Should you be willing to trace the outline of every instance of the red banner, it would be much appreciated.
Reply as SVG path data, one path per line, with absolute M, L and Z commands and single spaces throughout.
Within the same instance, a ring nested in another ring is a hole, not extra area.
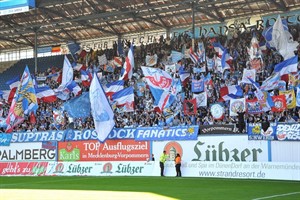
M 274 103 L 274 107 L 272 107 L 272 111 L 275 112 L 282 112 L 287 109 L 287 107 L 285 95 L 278 95 L 276 96 L 272 96 L 272 99 Z
M 195 97 L 194 99 L 188 100 L 184 100 L 184 105 L 183 103 L 184 109 L 184 113 L 185 115 L 189 115 L 196 114 L 197 112 L 197 103 Z
M 0 174 L 3 175 L 32 175 L 30 176 L 36 175 L 40 176 L 41 175 L 45 175 L 48 164 L 48 162 L 5 162 L 1 163 L 0 161 Z
M 147 161 L 150 157 L 150 141 L 136 141 L 132 139 L 128 140 L 108 140 L 102 143 L 96 140 L 80 141 L 58 142 L 58 160 L 61 161 Z

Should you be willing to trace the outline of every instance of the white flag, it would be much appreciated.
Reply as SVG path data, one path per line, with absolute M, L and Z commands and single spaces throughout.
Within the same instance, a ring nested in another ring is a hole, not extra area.
M 94 74 L 90 87 L 90 99 L 92 115 L 94 120 L 95 128 L 95 130 L 97 134 L 97 138 L 100 142 L 104 142 L 107 137 L 115 125 L 114 118 L 114 114 L 112 108 L 111 108 L 107 98 L 101 85 L 96 74 Z
M 108 62 L 105 54 L 104 54 L 100 56 L 98 56 L 99 65 L 104 65 L 108 63 L 106 62 Z
M 193 94 L 193 98 L 195 98 L 197 103 L 197 107 L 199 108 L 200 107 L 206 107 L 207 105 L 207 92 L 203 92 L 199 94 Z
M 280 54 L 284 57 L 284 60 L 286 60 L 294 56 L 295 56 L 294 51 L 298 45 L 298 42 L 294 41 L 292 36 L 289 32 L 288 30 L 284 30 L 283 24 L 281 19 L 280 14 L 273 26 L 272 36 L 272 40 L 270 41 L 270 45 L 278 50 Z
M 231 99 L 230 102 L 230 116 L 238 116 L 238 112 L 245 112 L 246 108 L 245 110 L 245 98 L 242 98 L 238 99 Z
M 67 56 L 64 57 L 63 70 L 62 77 L 62 81 L 61 85 L 65 86 L 65 85 L 73 80 L 73 69 L 67 57 Z

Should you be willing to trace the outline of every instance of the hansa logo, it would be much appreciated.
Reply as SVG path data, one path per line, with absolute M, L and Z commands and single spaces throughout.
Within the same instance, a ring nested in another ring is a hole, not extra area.
M 177 153 L 179 153 L 181 157 L 183 156 L 183 152 L 182 148 L 180 144 L 174 141 L 167 143 L 164 148 L 164 149 L 169 156 L 169 160 L 172 161 L 174 161 Z
M 112 164 L 110 163 L 106 163 L 105 165 L 104 163 L 103 170 L 101 173 L 101 174 L 106 173 L 107 173 L 111 174 L 112 172 Z
M 64 165 L 63 163 L 58 163 L 55 168 L 55 171 L 52 173 L 63 173 Z

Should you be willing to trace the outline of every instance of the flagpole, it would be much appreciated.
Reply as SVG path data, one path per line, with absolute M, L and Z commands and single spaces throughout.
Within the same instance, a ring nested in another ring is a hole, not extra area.
M 37 41 L 37 29 L 34 30 L 35 35 L 34 40 L 35 41 L 34 44 L 34 52 L 35 66 L 35 75 L 37 72 L 37 44 L 38 46 Z

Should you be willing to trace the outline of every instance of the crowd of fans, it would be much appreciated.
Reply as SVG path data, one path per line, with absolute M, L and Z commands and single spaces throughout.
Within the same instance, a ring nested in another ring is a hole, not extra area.
M 214 69 L 207 69 L 203 75 L 206 76 L 210 72 L 214 87 L 207 87 L 208 97 L 208 102 L 207 107 L 198 107 L 196 115 L 184 115 L 181 101 L 177 101 L 171 107 L 181 106 L 181 112 L 175 116 L 173 121 L 167 124 L 164 114 L 153 111 L 153 98 L 148 87 L 145 89 L 143 96 L 138 96 L 135 91 L 135 107 L 133 112 L 121 112 L 115 111 L 115 116 L 116 128 L 136 127 L 193 125 L 233 124 L 240 125 L 244 123 L 259 122 L 266 120 L 273 122 L 300 122 L 300 111 L 299 107 L 285 110 L 284 112 L 276 113 L 269 111 L 254 115 L 243 113 L 235 117 L 229 115 L 229 101 L 224 102 L 225 106 L 225 117 L 221 120 L 214 120 L 208 108 L 212 104 L 219 101 L 219 91 L 221 87 L 232 85 L 237 85 L 242 78 L 243 68 L 250 69 L 249 60 L 249 56 L 247 52 L 254 31 L 259 41 L 263 41 L 262 30 L 236 32 L 232 37 L 222 36 L 211 38 L 199 38 L 194 41 L 196 50 L 199 41 L 204 43 L 207 58 L 213 58 L 216 53 L 211 43 L 220 41 L 219 42 L 229 49 L 230 53 L 234 59 L 231 68 L 222 73 Z M 137 88 L 137 82 L 144 82 L 141 66 L 146 66 L 145 59 L 147 55 L 157 55 L 157 64 L 152 67 L 164 69 L 165 64 L 171 63 L 170 59 L 171 51 L 174 50 L 181 52 L 183 48 L 188 50 L 192 45 L 193 39 L 187 34 L 181 34 L 171 39 L 162 37 L 150 44 L 143 44 L 134 46 L 134 52 L 135 66 L 132 79 L 125 82 L 125 87 L 130 86 Z M 50 103 L 40 103 L 36 116 L 36 121 L 32 122 L 29 116 L 24 122 L 14 129 L 16 132 L 23 131 L 40 131 L 72 128 L 81 130 L 94 128 L 94 124 L 92 117 L 72 119 L 65 110 L 63 111 L 61 121 L 59 124 L 53 119 L 53 109 L 59 109 L 64 102 L 58 98 L 56 102 Z M 104 70 L 103 65 L 99 65 L 98 60 L 98 56 L 105 54 L 107 59 L 112 60 L 114 56 L 118 56 L 118 48 L 115 44 L 112 49 L 108 49 L 86 52 L 85 56 L 69 56 L 71 62 L 83 63 L 87 65 L 87 70 L 102 72 L 102 77 L 100 81 L 103 85 L 119 79 L 121 71 L 121 67 L 116 67 L 113 72 L 108 72 Z M 257 75 L 256 81 L 261 83 L 273 72 L 274 65 L 284 60 L 279 53 L 271 49 L 267 49 L 262 53 L 263 65 L 261 70 Z M 254 97 L 254 92 L 255 88 L 249 84 L 240 84 L 244 92 L 244 96 L 250 99 Z M 181 60 L 182 64 L 194 77 L 201 76 L 201 74 L 195 74 L 192 69 L 193 63 L 188 57 Z M 191 91 L 191 82 L 182 88 L 186 99 L 191 99 L 193 94 Z M 89 91 L 89 87 L 83 86 L 80 82 L 80 72 L 74 70 L 74 80 L 78 82 L 83 92 Z M 291 32 L 295 41 L 300 41 L 299 26 L 292 27 Z M 49 85 L 53 89 L 58 87 L 59 83 L 47 77 L 45 84 Z M 3 100 L 3 117 L 7 116 L 10 105 Z M 58 70 L 53 68 L 45 72 L 39 72 L 36 76 L 46 76 Z M 123 62 L 131 44 L 129 41 L 124 44 L 124 51 Z M 171 75 L 176 78 L 180 78 L 178 72 Z M 300 56 L 300 46 L 295 53 Z M 241 127 L 240 132 L 244 132 L 246 127 Z M 206 66 L 206 62 L 198 64 L 201 66 Z M 273 91 L 274 95 L 278 94 L 278 90 Z M 4 127 L 0 131 L 6 132 Z

